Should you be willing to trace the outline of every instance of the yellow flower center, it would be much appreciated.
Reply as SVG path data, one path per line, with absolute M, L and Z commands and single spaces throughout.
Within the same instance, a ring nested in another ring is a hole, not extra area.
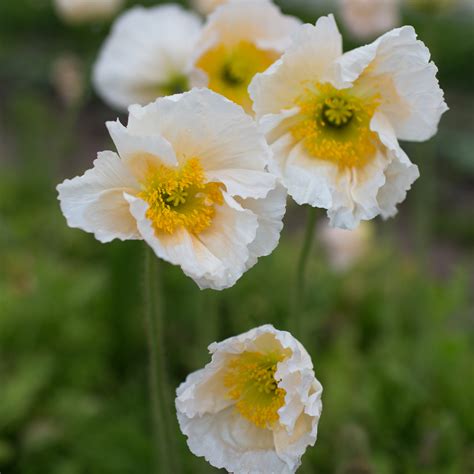
M 173 168 L 162 165 L 156 166 L 150 166 L 144 181 L 142 191 L 137 195 L 149 204 L 146 216 L 151 222 L 156 232 L 171 234 L 183 227 L 193 234 L 198 234 L 210 226 L 215 215 L 215 206 L 224 203 L 220 183 L 205 183 L 205 176 L 202 166 L 197 158 L 192 158 L 179 168 Z
M 251 102 L 247 90 L 250 83 L 255 74 L 265 71 L 280 56 L 274 52 L 267 51 L 260 49 L 252 43 L 247 41 L 242 41 L 234 45 L 219 44 L 202 55 L 196 65 L 207 74 L 209 82 L 208 87 L 212 90 L 221 94 L 233 101 L 241 105 L 247 110 L 251 111 Z
M 340 90 L 329 84 L 318 83 L 308 87 L 303 95 L 297 100 L 297 104 L 300 108 L 302 118 L 291 130 L 295 140 L 302 141 L 308 153 L 316 158 L 333 162 L 341 168 L 362 167 L 374 156 L 379 142 L 377 134 L 370 130 L 370 122 L 379 103 L 378 96 L 356 95 L 354 88 Z
M 228 363 L 224 375 L 224 386 L 229 389 L 228 397 L 236 401 L 236 408 L 242 416 L 260 428 L 271 427 L 279 418 L 278 411 L 284 404 L 285 390 L 278 387 L 278 381 L 275 377 L 278 363 L 284 359 L 284 355 L 275 353 L 264 353 L 247 351 L 237 356 Z

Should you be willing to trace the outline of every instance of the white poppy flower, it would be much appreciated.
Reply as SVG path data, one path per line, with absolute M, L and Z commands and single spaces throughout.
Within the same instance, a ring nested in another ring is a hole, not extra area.
M 189 80 L 191 56 L 201 29 L 201 20 L 197 15 L 177 5 L 163 5 L 150 8 L 134 7 L 123 14 L 116 22 L 100 53 L 93 72 L 93 83 L 99 95 L 110 105 L 120 110 L 126 110 L 129 105 L 137 103 L 144 105 L 159 97 L 184 92 L 190 88 Z
M 340 0 L 341 17 L 346 27 L 355 37 L 362 38 L 372 37 L 378 34 L 383 33 L 397 26 L 400 22 L 401 4 L 400 0 Z
M 382 36 L 373 43 L 344 54 L 342 52 L 342 39 L 333 17 L 321 17 L 315 26 L 303 25 L 293 39 L 293 43 L 278 62 L 263 73 L 256 76 L 249 87 L 255 111 L 274 153 L 271 169 L 278 174 L 297 203 L 328 209 L 331 225 L 344 228 L 355 228 L 361 220 L 369 220 L 378 215 L 387 218 L 396 214 L 396 205 L 404 200 L 407 191 L 420 174 L 400 147 L 397 139 L 417 141 L 427 140 L 435 134 L 440 117 L 447 109 L 436 75 L 437 71 L 424 44 L 416 39 L 416 34 L 412 27 L 396 29 Z
M 67 22 L 74 23 L 79 23 L 111 18 L 122 6 L 125 0 L 55 0 L 55 5 L 57 14 Z
M 277 330 L 272 325 L 265 325 L 240 335 L 208 346 L 213 358 L 206 367 L 191 374 L 177 390 L 176 407 L 181 430 L 187 436 L 189 448 L 195 455 L 204 457 L 213 467 L 224 468 L 229 472 L 243 474 L 287 474 L 296 472 L 306 448 L 315 444 L 317 436 L 317 428 L 322 408 L 321 398 L 322 387 L 315 377 L 310 357 L 304 348 L 290 333 Z
M 247 112 L 251 112 L 252 108 L 251 103 L 247 90 L 249 83 L 256 73 L 265 71 L 275 60 L 279 58 L 289 41 L 291 35 L 300 24 L 299 20 L 290 16 L 283 15 L 279 9 L 268 0 L 245 0 L 231 2 L 222 6 L 210 15 L 199 38 L 194 55 L 194 65 L 199 73 L 195 77 L 204 82 L 200 83 L 221 94 L 242 106 Z
M 182 268 L 202 288 L 221 289 L 232 286 L 260 257 L 271 253 L 278 243 L 286 201 L 286 190 L 276 184 L 275 176 L 267 172 L 266 167 L 270 152 L 254 121 L 239 107 L 221 96 L 206 89 L 195 89 L 188 93 L 162 98 L 146 106 L 131 106 L 127 128 L 118 122 L 109 122 L 107 126 L 119 153 L 108 151 L 100 153 L 92 168 L 80 177 L 65 181 L 58 186 L 61 208 L 70 226 L 93 233 L 100 242 L 108 242 L 114 239 L 144 239 L 159 257 Z

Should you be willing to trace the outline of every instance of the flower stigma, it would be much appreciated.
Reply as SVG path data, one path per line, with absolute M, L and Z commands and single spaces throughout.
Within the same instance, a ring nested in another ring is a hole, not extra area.
M 321 160 L 331 161 L 343 169 L 364 166 L 374 157 L 380 143 L 377 134 L 370 129 L 370 122 L 380 102 L 377 95 L 369 96 L 357 94 L 354 88 L 346 89 L 337 89 L 328 83 L 317 83 L 307 87 L 304 94 L 297 99 L 296 103 L 299 107 L 301 120 L 291 128 L 291 132 L 296 141 L 302 141 L 307 152 L 312 156 Z
M 150 165 L 142 185 L 142 190 L 137 196 L 148 203 L 149 207 L 145 216 L 151 221 L 155 232 L 172 234 L 183 227 L 195 236 L 207 229 L 211 224 L 216 212 L 215 206 L 224 204 L 220 183 L 206 183 L 204 171 L 200 162 L 197 158 L 191 158 L 178 168 L 174 168 L 163 165 L 154 166 Z
M 260 428 L 271 428 L 279 419 L 278 410 L 283 406 L 286 392 L 278 386 L 278 381 L 275 376 L 278 363 L 285 359 L 285 355 L 273 352 L 269 353 L 254 352 L 246 351 L 232 359 L 228 364 L 224 374 L 224 386 L 229 389 L 228 397 L 236 402 L 235 406 L 239 414 Z

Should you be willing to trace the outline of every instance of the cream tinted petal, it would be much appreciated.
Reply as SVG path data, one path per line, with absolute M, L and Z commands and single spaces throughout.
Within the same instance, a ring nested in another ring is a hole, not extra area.
M 124 191 L 116 189 L 102 192 L 99 199 L 93 204 L 84 209 L 83 218 L 92 231 L 92 229 L 97 240 L 103 243 L 109 242 L 115 239 L 126 240 L 140 240 L 141 237 L 138 231 L 136 222 L 132 215 L 131 215 L 128 202 L 124 198 Z
M 111 105 L 124 110 L 131 104 L 137 103 L 144 104 L 148 103 L 164 93 L 160 88 L 176 77 L 189 72 L 191 54 L 201 30 L 201 23 L 199 17 L 177 5 L 164 5 L 150 8 L 134 7 L 123 14 L 115 24 L 101 51 L 94 68 L 93 79 L 95 87 L 101 96 Z
M 255 240 L 258 226 L 258 217 L 251 211 L 243 208 L 230 196 L 224 193 L 225 204 L 216 208 L 216 214 L 210 227 L 197 236 L 198 241 L 222 262 L 225 269 L 223 274 L 217 278 L 203 279 L 197 282 L 202 288 L 211 287 L 215 289 L 223 289 L 232 286 L 245 272 L 250 255 L 249 245 Z
M 343 55 L 338 62 L 340 84 L 349 84 L 359 78 L 358 87 L 380 92 L 381 103 L 379 110 L 387 116 L 394 128 L 397 137 L 404 140 L 421 141 L 429 139 L 436 133 L 441 116 L 447 109 L 443 93 L 436 78 L 437 68 L 430 60 L 430 54 L 424 43 L 418 40 L 415 30 L 411 27 L 406 26 L 387 33 L 369 45 L 361 47 Z
M 201 289 L 208 288 L 220 290 L 232 286 L 244 273 L 249 255 L 248 245 L 255 239 L 257 227 L 257 217 L 250 211 L 243 209 L 230 197 L 224 194 L 225 204 L 216 208 L 216 214 L 210 227 L 196 236 L 183 229 L 170 235 L 163 233 L 157 234 L 154 230 L 151 223 L 146 217 L 147 203 L 140 199 L 132 196 L 126 196 L 130 203 L 130 209 L 137 221 L 137 226 L 143 238 L 153 249 L 157 256 L 175 265 L 179 265 L 185 273 L 195 281 Z
M 198 157 L 210 180 L 217 180 L 225 184 L 229 193 L 243 197 L 264 197 L 274 186 L 274 178 L 266 172 L 265 168 L 270 159 L 271 154 L 264 137 L 259 131 L 253 119 L 244 113 L 243 109 L 221 96 L 207 89 L 196 89 L 191 92 L 162 99 L 145 107 L 131 107 L 128 128 L 133 134 L 158 134 L 173 145 L 178 161 L 183 161 L 192 157 Z M 257 172 L 258 179 L 254 178 Z
M 382 217 L 386 219 L 392 217 L 398 212 L 396 206 L 404 200 L 408 191 L 414 182 L 418 179 L 419 175 L 418 167 L 416 165 L 403 163 L 396 159 L 394 159 L 387 168 L 386 173 L 386 181 L 385 186 L 381 187 L 377 195 L 377 199 L 381 210 Z
M 253 101 L 253 108 L 258 118 L 267 114 L 277 114 L 283 109 L 289 109 L 294 107 L 295 101 L 301 94 L 305 87 L 306 81 L 332 82 L 333 72 L 333 63 L 342 53 L 342 38 L 337 28 L 334 18 L 331 14 L 327 17 L 321 17 L 314 26 L 307 24 L 300 26 L 293 36 L 291 44 L 280 59 L 264 72 L 255 76 L 249 87 L 249 94 Z
M 379 151 L 373 159 L 363 168 L 359 169 L 347 170 L 344 175 L 343 193 L 340 193 L 340 199 L 336 200 L 328 211 L 328 216 L 332 226 L 345 229 L 353 229 L 358 226 L 361 220 L 370 220 L 380 214 L 380 211 L 377 200 L 377 193 L 385 183 L 385 171 L 389 164 L 390 160 L 384 152 Z
M 240 335 L 210 346 L 210 350 L 216 355 L 222 352 L 233 354 L 245 351 L 273 351 L 279 348 L 289 352 L 289 356 L 283 361 L 279 363 L 275 377 L 280 380 L 279 387 L 285 389 L 285 404 L 279 411 L 280 423 L 273 431 L 275 449 L 279 458 L 285 462 L 288 472 L 295 472 L 299 465 L 301 458 L 308 446 L 315 444 L 317 435 L 317 426 L 322 408 L 321 400 L 322 388 L 319 382 L 315 379 L 311 358 L 303 346 L 288 332 L 276 330 L 272 325 L 265 325 Z
M 420 176 L 418 167 L 411 162 L 408 157 L 399 145 L 392 127 L 390 123 L 381 113 L 374 115 L 371 125 L 372 129 L 377 132 L 382 142 L 387 148 L 392 158 L 390 163 L 385 171 L 386 181 L 384 185 L 380 189 L 377 196 L 377 200 L 381 210 L 381 214 L 383 218 L 388 218 L 394 216 L 397 212 L 396 206 L 405 199 L 407 192 L 416 180 Z
M 255 44 L 262 49 L 283 52 L 289 43 L 291 34 L 302 24 L 297 18 L 287 15 L 283 15 L 278 7 L 268 0 L 240 0 L 226 3 L 212 13 L 208 18 L 197 45 L 194 57 L 198 59 L 205 51 L 219 43 L 231 45 L 245 40 Z
M 118 121 L 114 122 L 107 122 L 107 127 L 117 149 L 122 159 L 124 164 L 138 181 L 143 181 L 150 167 L 164 165 L 170 167 L 176 167 L 178 164 L 174 151 L 170 143 L 158 134 L 142 135 L 136 135 L 132 133 Z
M 177 389 L 176 406 L 177 410 L 185 416 L 189 418 L 200 417 L 206 414 L 214 414 L 233 405 L 235 403 L 227 397 L 227 390 L 222 382 L 222 370 L 225 365 L 225 359 L 223 358 L 218 361 L 213 361 L 205 366 L 205 368 L 192 373 L 185 380 Z
M 57 187 L 61 209 L 70 227 L 79 228 L 87 232 L 94 233 L 97 239 L 102 242 L 107 242 L 116 238 L 122 240 L 139 238 L 135 221 L 130 213 L 127 203 L 123 196 L 124 192 L 133 192 L 138 188 L 138 184 L 133 176 L 128 171 L 118 156 L 112 152 L 102 152 L 94 162 L 94 167 L 81 176 L 70 180 L 66 180 Z
M 178 411 L 178 418 L 182 432 L 188 437 L 188 446 L 195 456 L 205 457 L 210 464 L 218 468 L 224 468 L 229 472 L 244 474 L 268 473 L 277 474 L 289 474 L 293 472 L 288 467 L 277 455 L 274 450 L 271 431 L 260 429 L 243 418 L 237 415 L 233 408 L 230 407 L 214 415 L 206 414 L 200 417 L 188 418 Z
M 278 184 L 276 188 L 269 193 L 264 199 L 247 199 L 239 201 L 243 208 L 249 209 L 258 217 L 258 227 L 255 239 L 249 246 L 249 259 L 246 265 L 247 269 L 255 265 L 260 257 L 270 255 L 277 246 L 279 242 L 281 231 L 283 227 L 283 219 L 286 209 L 287 191 L 282 185 Z
M 212 360 L 204 369 L 193 374 L 178 388 L 176 403 L 180 425 L 183 432 L 188 438 L 188 445 L 194 454 L 205 457 L 214 466 L 231 472 L 252 474 L 267 473 L 278 473 L 293 474 L 300 464 L 301 457 L 308 446 L 316 443 L 317 425 L 321 412 L 321 398 L 322 388 L 315 378 L 310 357 L 304 348 L 290 333 L 276 330 L 272 325 L 264 325 L 234 337 L 210 345 L 209 349 L 212 354 Z M 280 422 L 271 428 L 263 429 L 256 426 L 242 417 L 232 404 L 216 411 L 218 397 L 222 397 L 229 402 L 229 397 L 217 388 L 222 372 L 229 362 L 245 352 L 271 353 L 276 351 L 285 353 L 286 358 L 278 364 L 275 378 L 279 380 L 278 386 L 286 390 L 285 405 L 279 410 Z M 205 391 L 207 386 L 211 388 L 209 392 Z
M 263 198 L 269 191 L 275 187 L 276 177 L 272 174 L 266 171 L 253 171 L 238 169 L 223 169 L 219 170 L 208 170 L 206 175 L 209 182 L 220 182 L 225 184 L 227 192 L 231 195 L 240 197 L 257 196 Z
M 314 207 L 320 207 L 328 209 L 334 205 L 334 199 L 339 200 L 344 184 L 347 180 L 346 176 L 340 174 L 338 169 L 335 165 L 328 161 L 316 159 L 307 155 L 303 143 L 300 142 L 295 145 L 292 143 L 288 157 L 284 163 L 282 170 L 283 182 L 289 193 L 298 204 L 309 204 Z
M 378 190 L 385 184 L 384 171 L 389 164 L 389 160 L 382 151 L 378 152 L 371 162 L 362 169 L 353 169 L 341 170 L 332 162 L 315 158 L 308 155 L 302 142 L 294 144 L 291 136 L 285 135 L 272 145 L 276 161 L 279 165 L 283 183 L 294 200 L 299 204 L 308 204 L 312 206 L 327 209 L 331 224 L 336 227 L 352 229 L 356 227 L 361 220 L 369 220 L 381 213 L 376 198 Z
M 206 278 L 217 278 L 223 274 L 225 270 L 222 262 L 210 252 L 195 238 L 184 229 L 177 231 L 171 235 L 163 233 L 157 235 L 146 215 L 148 204 L 141 199 L 130 195 L 125 196 L 130 204 L 130 211 L 137 221 L 137 227 L 144 240 L 148 243 L 158 257 L 163 259 L 172 264 L 180 266 L 186 275 L 191 276 L 199 285 L 201 280 L 206 281 Z
M 318 429 L 318 424 L 322 409 L 322 404 L 320 399 L 322 390 L 320 383 L 314 380 L 309 392 L 310 393 L 305 408 L 305 412 L 298 417 L 291 434 L 284 428 L 279 429 L 274 432 L 274 438 L 275 448 L 278 455 L 294 472 L 301 463 L 301 458 L 309 446 L 314 446 L 317 439 Z

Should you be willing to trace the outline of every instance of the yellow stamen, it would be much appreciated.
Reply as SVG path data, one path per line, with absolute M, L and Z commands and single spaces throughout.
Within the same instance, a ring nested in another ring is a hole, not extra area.
M 297 104 L 300 108 L 302 119 L 291 130 L 294 137 L 298 141 L 302 140 L 307 151 L 312 156 L 319 159 L 333 162 L 341 168 L 362 167 L 374 157 L 379 141 L 376 133 L 370 131 L 370 122 L 373 115 L 380 102 L 377 95 L 367 97 L 356 94 L 353 88 L 340 90 L 329 84 L 316 83 L 307 87 L 305 93 L 297 100 Z
M 197 158 L 192 158 L 179 168 L 173 168 L 162 165 L 150 166 L 143 184 L 143 190 L 137 195 L 149 204 L 146 216 L 151 221 L 156 232 L 163 232 L 172 235 L 177 229 L 185 227 L 191 234 L 198 234 L 208 228 L 211 224 L 216 212 L 215 206 L 224 204 L 220 183 L 205 183 L 205 176 L 202 166 Z
M 275 375 L 278 363 L 285 359 L 285 355 L 277 353 L 264 353 L 247 351 L 235 357 L 228 363 L 224 375 L 224 386 L 229 389 L 228 394 L 229 398 L 236 401 L 235 407 L 242 416 L 260 428 L 270 428 L 279 418 L 278 411 L 284 404 L 285 390 L 279 387 Z
M 247 110 L 251 111 L 251 101 L 248 95 L 247 89 L 252 79 L 256 74 L 265 70 L 279 57 L 275 52 L 267 51 L 260 49 L 252 43 L 247 41 L 242 41 L 233 45 L 220 44 L 206 52 L 197 62 L 197 67 L 204 71 L 207 75 L 209 79 L 208 87 L 212 90 L 221 94 L 233 101 L 241 105 Z

